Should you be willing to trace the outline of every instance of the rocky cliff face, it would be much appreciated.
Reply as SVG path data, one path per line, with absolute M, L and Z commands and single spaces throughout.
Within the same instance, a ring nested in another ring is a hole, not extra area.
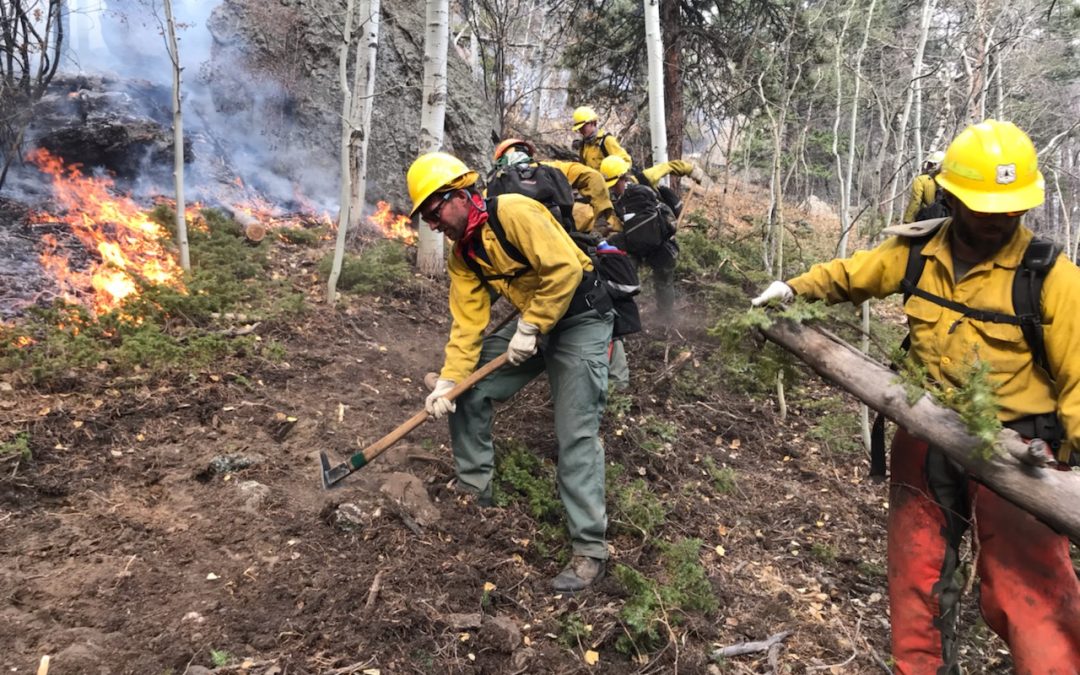
M 308 194 L 333 194 L 338 172 L 341 99 L 338 69 L 339 31 L 345 0 L 225 0 L 212 14 L 208 23 L 213 38 L 212 57 L 201 76 L 209 86 L 215 110 L 226 116 L 245 150 L 246 161 L 264 162 L 261 168 L 294 182 Z M 405 170 L 418 153 L 422 82 L 424 25 L 422 5 L 414 0 L 383 0 L 377 66 L 376 93 L 368 160 L 368 201 L 389 200 L 403 211 L 407 205 Z M 490 157 L 490 116 L 479 85 L 472 80 L 467 65 L 452 49 L 449 59 L 445 149 L 483 171 Z

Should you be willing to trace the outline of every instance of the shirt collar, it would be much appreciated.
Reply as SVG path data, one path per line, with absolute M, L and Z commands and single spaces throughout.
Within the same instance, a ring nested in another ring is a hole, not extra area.
M 1021 224 L 1017 229 L 1012 238 L 1001 250 L 994 255 L 990 262 L 997 266 L 1012 269 L 1018 268 L 1033 234 L 1027 227 Z M 934 257 L 944 264 L 947 258 L 951 265 L 951 252 L 949 244 L 949 233 L 953 222 L 952 219 L 946 222 L 923 248 L 923 255 L 930 257 Z

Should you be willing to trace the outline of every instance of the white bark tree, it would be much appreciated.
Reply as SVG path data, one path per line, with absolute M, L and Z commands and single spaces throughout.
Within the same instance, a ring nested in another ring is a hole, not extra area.
M 449 38 L 449 0 L 427 0 L 426 27 L 424 57 L 424 70 L 422 90 L 422 106 L 419 148 L 421 154 L 440 150 L 443 146 L 445 113 L 447 94 L 447 53 Z M 423 223 L 419 223 L 417 266 L 422 274 L 434 276 L 442 273 L 445 268 L 444 239 L 441 233 L 432 230 Z
M 351 211 L 353 150 L 356 126 L 354 117 L 358 112 L 358 106 L 354 105 L 354 94 L 349 82 L 348 71 L 349 58 L 352 47 L 352 28 L 355 5 L 355 0 L 347 0 L 342 33 L 342 40 L 339 47 L 339 82 L 342 92 L 341 131 L 339 147 L 340 182 L 339 191 L 339 209 L 334 257 L 327 285 L 327 303 L 334 304 L 337 295 L 336 286 L 341 270 Z
M 659 0 L 644 0 L 646 45 L 647 49 L 648 67 L 649 111 L 652 157 L 653 164 L 666 162 L 668 158 L 665 109 L 664 105 L 663 50 L 659 11 Z
M 367 156 L 371 132 L 371 121 L 374 104 L 377 53 L 379 42 L 381 0 L 360 0 L 359 15 L 362 21 L 359 31 L 356 59 L 353 75 L 352 115 L 358 127 L 353 137 L 352 168 L 353 175 L 350 212 L 350 227 L 355 228 L 361 224 L 366 202 Z
M 181 267 L 186 271 L 191 270 L 186 217 L 186 205 L 184 191 L 184 148 L 181 85 L 183 69 L 181 65 L 171 0 L 163 0 L 166 26 L 166 43 L 173 70 L 172 103 L 174 139 L 174 176 L 176 201 L 175 220 Z

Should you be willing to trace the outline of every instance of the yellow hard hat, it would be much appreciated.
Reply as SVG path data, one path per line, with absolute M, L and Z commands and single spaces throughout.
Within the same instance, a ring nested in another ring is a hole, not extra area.
M 615 155 L 610 155 L 603 159 L 600 166 L 600 172 L 604 176 L 607 187 L 611 187 L 624 175 L 628 172 L 631 166 L 626 160 L 619 156 Z
M 1010 122 L 987 119 L 981 123 L 970 126 L 960 133 L 947 148 L 941 170 L 935 177 L 936 182 L 955 196 L 971 210 L 984 213 L 1008 213 L 1028 210 L 1043 203 L 1045 182 L 1039 169 L 1036 150 L 1028 135 Z
M 478 174 L 467 167 L 462 161 L 451 155 L 443 152 L 432 152 L 419 156 L 410 166 L 407 173 L 407 185 L 413 205 L 410 216 L 415 215 L 425 201 L 433 194 L 442 190 L 458 189 L 472 185 L 478 178 Z
M 579 131 L 584 125 L 598 120 L 598 116 L 592 108 L 587 106 L 580 106 L 573 111 L 573 131 Z

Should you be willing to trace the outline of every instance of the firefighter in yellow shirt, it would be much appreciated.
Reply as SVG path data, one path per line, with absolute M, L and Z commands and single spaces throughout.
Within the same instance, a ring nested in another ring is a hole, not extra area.
M 930 213 L 926 210 L 934 204 L 937 193 L 937 188 L 934 178 L 940 168 L 945 153 L 937 151 L 929 155 L 923 166 L 923 172 L 917 176 L 913 181 L 910 198 L 902 220 L 904 224 L 928 218 L 948 216 L 948 213 Z
M 921 247 L 925 265 L 905 305 L 911 335 L 911 354 L 938 383 L 963 386 L 976 359 L 989 365 L 991 382 L 997 386 L 1001 422 L 1025 437 L 1063 443 L 1064 451 L 1080 448 L 1080 315 L 1074 303 L 1080 292 L 1080 270 L 1064 256 L 1058 256 L 1044 277 L 1040 308 L 1048 370 L 1040 368 L 1020 326 L 1003 320 L 1013 317 L 1012 283 L 1033 235 L 1021 222 L 1024 212 L 1044 202 L 1044 182 L 1031 139 L 1012 123 L 989 120 L 966 128 L 949 146 L 935 180 L 953 214 Z M 892 444 L 888 530 L 888 554 L 892 655 L 897 673 L 958 673 L 956 630 L 958 587 L 956 576 L 959 542 L 970 525 L 977 542 L 982 617 L 1009 646 L 1017 673 L 1075 673 L 1080 662 L 1080 586 L 1070 560 L 1068 539 L 969 477 L 939 451 L 900 428 Z M 787 283 L 776 281 L 752 302 L 756 306 L 798 295 L 834 302 L 856 302 L 900 292 L 913 240 L 895 235 L 874 249 L 815 266 Z
M 583 590 L 604 576 L 607 561 L 604 450 L 599 438 L 599 420 L 606 401 L 608 370 L 607 349 L 614 321 L 611 302 L 586 256 L 543 204 L 513 192 L 485 200 L 476 187 L 478 175 L 454 156 L 438 152 L 422 155 L 408 168 L 407 179 L 413 210 L 432 229 L 444 233 L 454 244 L 448 263 L 450 282 L 449 307 L 453 319 L 443 367 L 435 387 L 425 402 L 426 411 L 435 418 L 448 415 L 457 476 L 462 490 L 476 494 L 481 505 L 490 504 L 495 455 L 491 435 L 495 402 L 506 400 L 542 372 L 549 376 L 558 446 L 557 489 L 566 509 L 572 549 L 571 561 L 553 580 L 554 591 L 568 593 Z M 485 338 L 482 333 L 489 322 L 493 292 L 502 295 L 521 312 L 518 321 Z M 445 397 L 459 381 L 504 352 L 510 362 L 452 401 Z
M 597 114 L 591 107 L 582 106 L 574 109 L 572 129 L 582 136 L 575 144 L 578 150 L 580 162 L 592 169 L 599 170 L 602 160 L 609 156 L 618 156 L 624 159 L 628 164 L 633 164 L 628 152 L 624 150 L 615 136 L 599 128 Z

